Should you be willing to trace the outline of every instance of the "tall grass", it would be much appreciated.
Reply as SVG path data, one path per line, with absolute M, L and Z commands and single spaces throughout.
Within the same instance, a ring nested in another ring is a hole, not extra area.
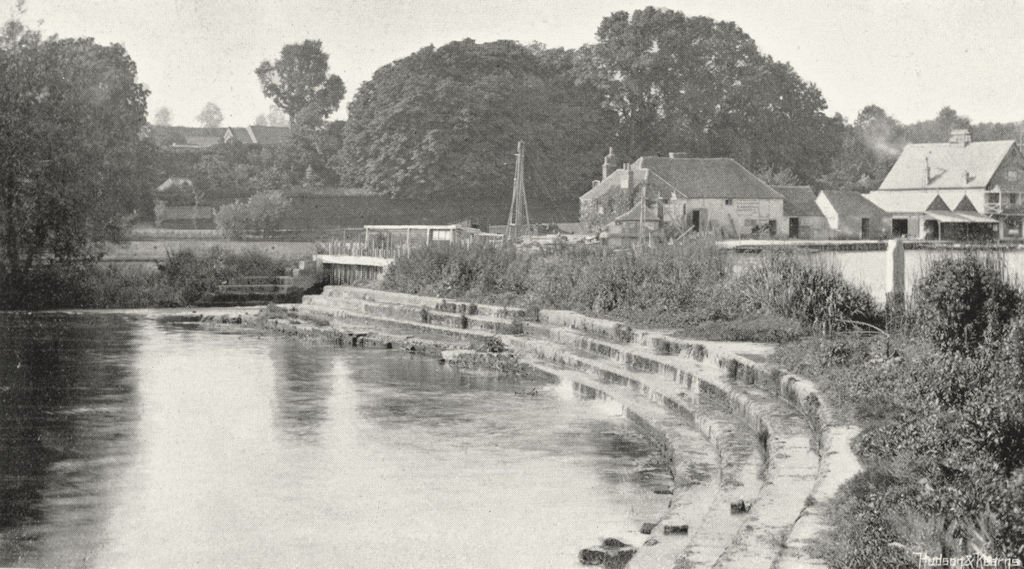
M 734 284 L 739 310 L 749 313 L 764 313 L 797 319 L 828 332 L 849 328 L 861 323 L 876 326 L 884 325 L 884 320 L 868 291 L 847 282 L 837 268 L 810 257 L 789 251 L 772 250 L 762 253 L 757 260 L 743 272 Z
M 793 334 L 793 326 L 810 325 L 829 331 L 847 327 L 851 321 L 880 323 L 878 312 L 868 293 L 845 282 L 838 271 L 792 254 L 767 253 L 739 276 L 734 276 L 731 255 L 710 240 L 695 239 L 684 242 L 681 246 L 615 252 L 601 247 L 565 247 L 539 251 L 517 251 L 513 248 L 479 244 L 467 247 L 439 246 L 418 249 L 395 261 L 384 275 L 383 288 L 405 292 L 460 297 L 478 301 L 563 309 L 608 316 L 644 325 L 691 327 L 702 322 L 771 316 L 785 328 L 785 338 Z M 757 333 L 758 328 L 746 322 L 743 327 L 744 340 Z

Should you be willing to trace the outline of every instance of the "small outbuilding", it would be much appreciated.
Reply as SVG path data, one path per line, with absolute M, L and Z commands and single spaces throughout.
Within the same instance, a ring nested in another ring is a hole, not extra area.
M 829 237 L 829 228 L 827 220 L 817 204 L 815 194 L 811 186 L 773 186 L 773 188 L 783 196 L 783 213 L 784 221 L 783 230 L 789 238 L 816 239 L 821 239 Z
M 837 190 L 822 190 L 814 201 L 826 219 L 831 238 L 880 239 L 890 235 L 890 217 L 886 212 L 857 192 Z

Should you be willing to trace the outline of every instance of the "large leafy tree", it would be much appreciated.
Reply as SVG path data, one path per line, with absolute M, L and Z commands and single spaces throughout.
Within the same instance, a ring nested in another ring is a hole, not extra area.
M 90 39 L 70 39 L 46 38 L 13 20 L 5 24 L 0 35 L 0 149 L 0 281 L 7 284 L 24 276 L 41 258 L 73 258 L 82 255 L 93 240 L 116 237 L 122 226 L 120 222 L 136 193 L 145 152 L 139 134 L 146 121 L 146 89 L 136 81 L 136 67 L 121 45 L 100 46 Z
M 619 116 L 617 135 L 622 152 L 629 157 L 671 151 L 686 151 L 696 156 L 731 156 L 752 169 L 789 169 L 805 181 L 824 173 L 841 141 L 842 121 L 823 114 L 826 104 L 816 86 L 802 80 L 788 64 L 778 62 L 759 51 L 754 41 L 732 22 L 720 22 L 704 17 L 688 17 L 680 12 L 650 7 L 633 13 L 615 12 L 603 20 L 597 32 L 597 43 L 580 49 L 576 62 L 580 77 L 597 85 L 605 98 L 603 103 Z
M 202 127 L 209 128 L 215 128 L 220 127 L 223 120 L 223 114 L 219 106 L 212 102 L 208 102 L 196 118 Z
M 546 199 L 573 198 L 589 188 L 589 181 L 599 172 L 602 150 L 607 148 L 612 125 L 609 114 L 602 110 L 596 89 L 577 86 L 571 79 L 572 53 L 504 41 L 480 44 L 468 39 L 437 48 L 430 46 L 377 70 L 372 79 L 362 85 L 349 107 L 342 150 L 335 162 L 347 182 L 398 197 L 444 196 L 448 198 L 507 199 L 511 192 L 517 140 L 526 142 L 526 184 L 531 203 L 540 207 Z
M 328 55 L 322 51 L 322 43 L 316 40 L 307 40 L 300 44 L 291 44 L 283 47 L 279 58 L 273 62 L 263 61 L 255 71 L 264 94 L 286 113 L 293 123 L 301 118 L 306 122 L 318 123 L 337 110 L 346 92 L 344 83 L 337 75 L 329 74 Z
M 289 171 L 291 179 L 300 178 L 305 185 L 317 185 L 336 181 L 336 175 L 327 165 L 340 144 L 338 124 L 329 122 L 325 119 L 337 110 L 346 91 L 343 81 L 336 75 L 329 73 L 328 55 L 323 52 L 320 41 L 307 40 L 300 44 L 291 44 L 283 47 L 279 58 L 274 62 L 265 61 L 255 70 L 264 93 L 288 116 L 292 130 L 292 140 L 283 153 L 282 171 Z

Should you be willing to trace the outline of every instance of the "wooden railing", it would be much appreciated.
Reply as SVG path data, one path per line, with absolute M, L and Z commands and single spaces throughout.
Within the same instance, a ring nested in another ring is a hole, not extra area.
M 315 244 L 317 254 L 336 255 L 362 256 L 392 259 L 409 254 L 409 247 L 404 245 L 394 246 L 383 246 L 358 242 L 330 241 L 332 242 L 319 242 Z

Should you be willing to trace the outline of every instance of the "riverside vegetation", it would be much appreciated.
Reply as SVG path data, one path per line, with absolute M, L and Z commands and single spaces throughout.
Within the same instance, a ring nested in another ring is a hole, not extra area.
M 830 508 L 834 531 L 818 545 L 833 568 L 917 567 L 920 554 L 951 558 L 978 554 L 1019 561 L 1024 555 L 1024 304 L 1021 291 L 1007 280 L 998 259 L 971 253 L 930 267 L 920 279 L 909 304 L 899 307 L 877 307 L 866 292 L 844 281 L 836 269 L 797 254 L 782 252 L 765 253 L 737 273 L 729 256 L 712 243 L 697 240 L 682 247 L 633 252 L 563 248 L 540 253 L 485 246 L 422 248 L 392 264 L 382 283 L 387 289 L 491 303 L 515 303 L 529 307 L 566 309 L 622 320 L 631 325 L 672 327 L 684 335 L 715 339 L 783 342 L 773 356 L 775 364 L 816 381 L 841 420 L 864 428 L 853 447 L 865 468 L 844 487 Z
M 66 308 L 116 308 L 177 307 L 208 303 L 220 284 L 237 277 L 255 275 L 278 275 L 289 265 L 286 261 L 256 252 L 233 253 L 219 248 L 214 248 L 201 253 L 186 250 L 170 252 L 157 271 L 147 267 L 103 265 L 91 262 L 64 262 L 38 266 L 22 280 L 17 281 L 0 292 L 0 308 L 32 310 Z

